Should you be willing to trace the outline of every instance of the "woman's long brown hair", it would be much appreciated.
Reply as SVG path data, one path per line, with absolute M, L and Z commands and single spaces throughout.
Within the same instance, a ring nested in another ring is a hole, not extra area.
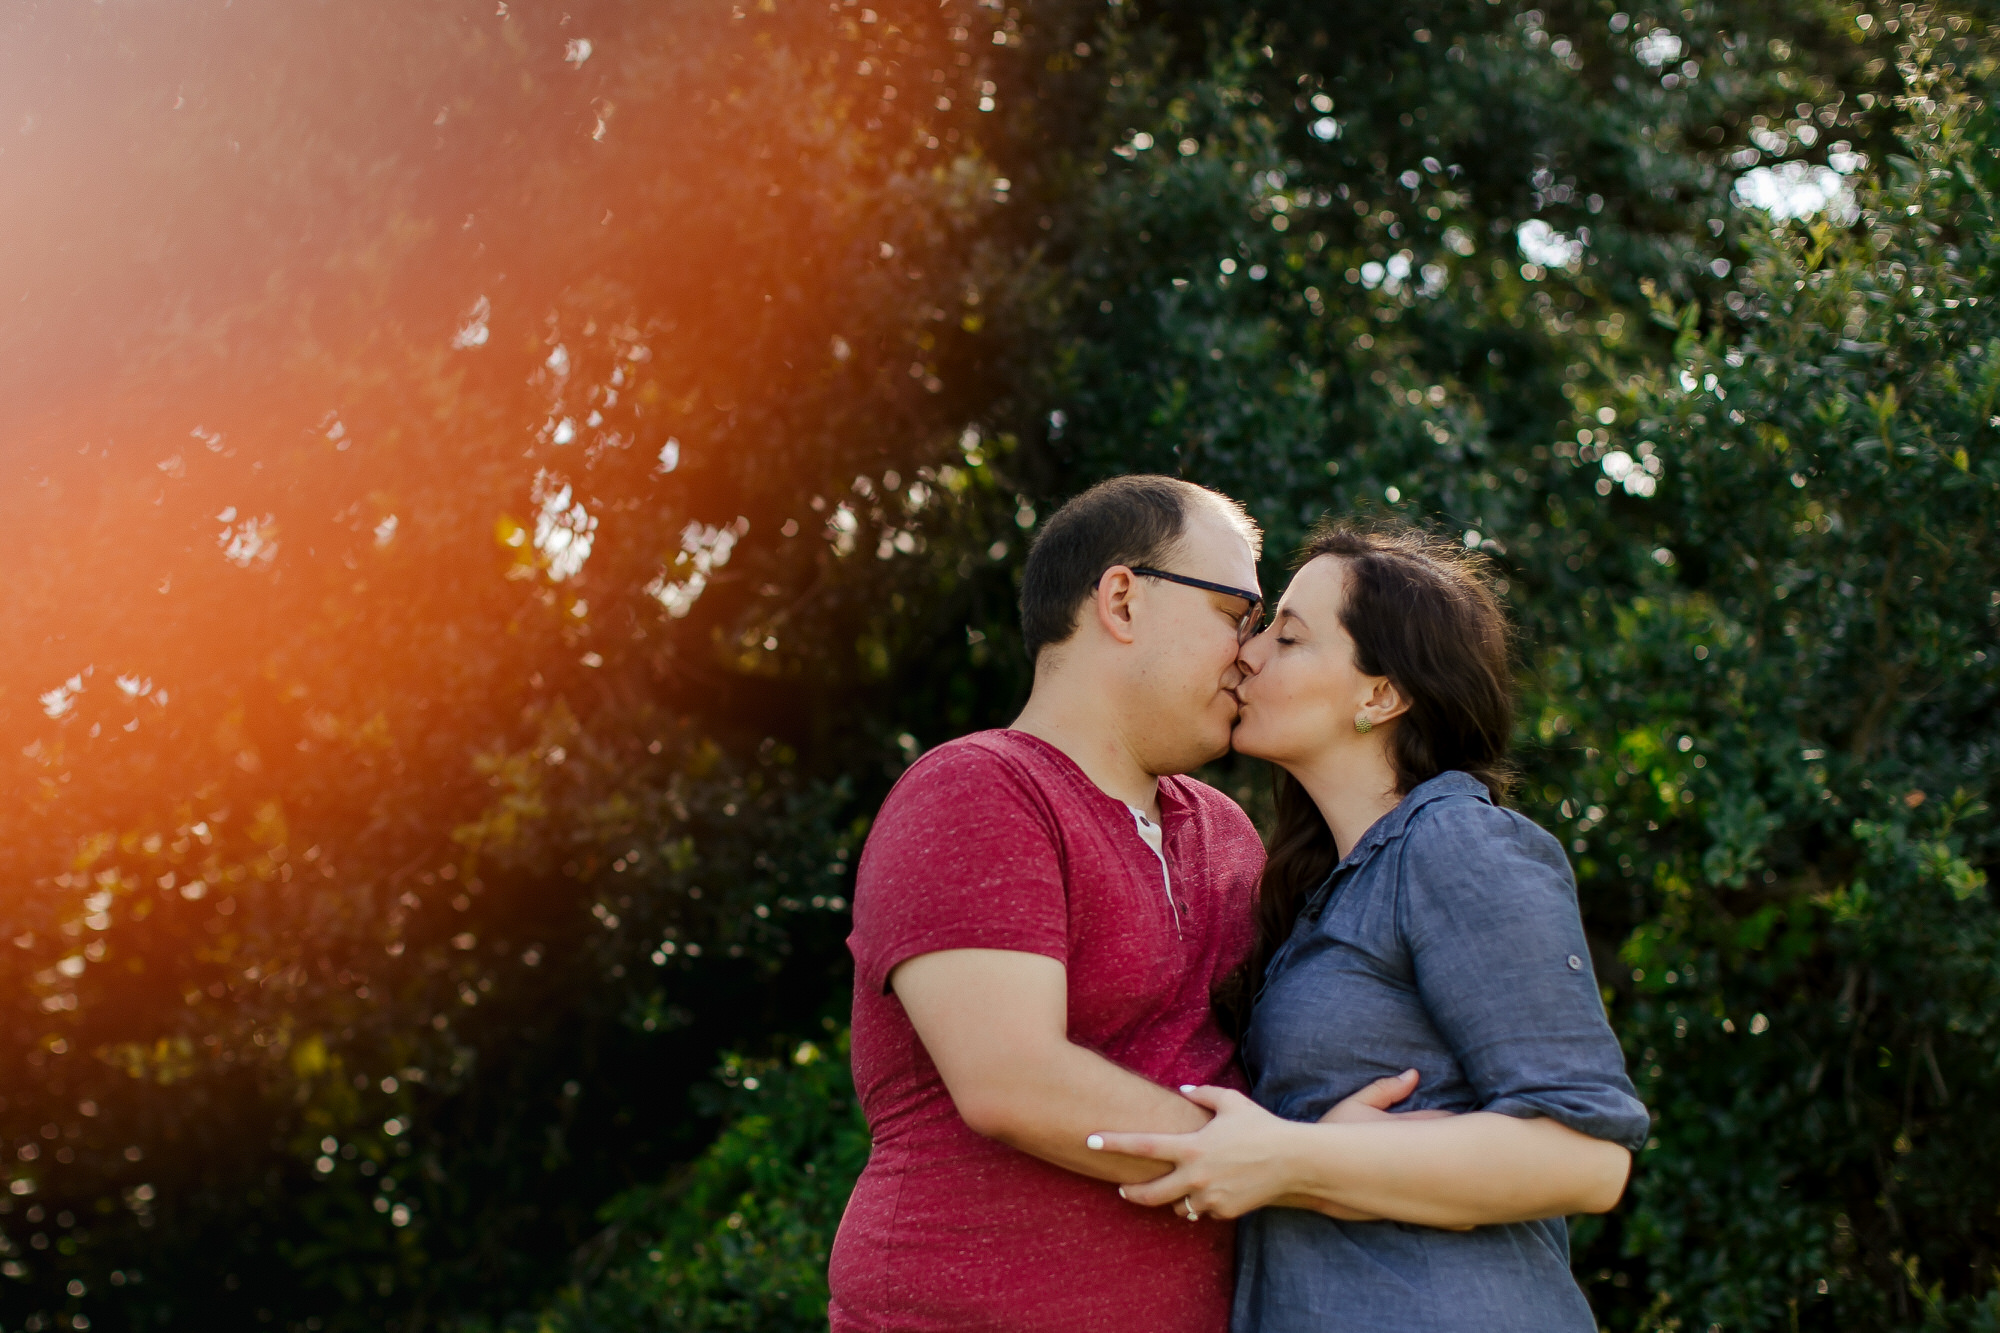
M 1399 795 L 1446 771 L 1463 771 L 1483 782 L 1497 802 L 1504 798 L 1511 776 L 1506 757 L 1513 721 L 1508 622 L 1492 587 L 1489 566 L 1478 554 L 1405 525 L 1366 526 L 1345 522 L 1321 524 L 1294 557 L 1293 570 L 1325 555 L 1341 559 L 1348 580 L 1341 621 L 1354 643 L 1357 669 L 1390 680 L 1409 705 L 1390 735 L 1389 753 Z M 1300 783 L 1275 768 L 1276 820 L 1256 910 L 1257 935 L 1252 954 L 1216 991 L 1216 1009 L 1240 1040 L 1270 959 L 1289 935 L 1309 895 L 1324 881 L 1339 859 L 1326 819 Z

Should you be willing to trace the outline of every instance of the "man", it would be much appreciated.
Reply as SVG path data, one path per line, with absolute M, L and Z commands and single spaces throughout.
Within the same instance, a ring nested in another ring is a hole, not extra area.
M 1113 1185 L 1156 1178 L 1160 1165 L 1087 1148 L 1087 1136 L 1108 1126 L 1172 1133 L 1199 1129 L 1209 1114 L 1173 1091 L 1182 1084 L 1241 1085 L 1230 1042 L 1210 1015 L 1210 989 L 1248 954 L 1262 849 L 1249 819 L 1220 792 L 1180 775 L 1226 753 L 1237 712 L 1238 650 L 1258 623 L 1257 528 L 1234 501 L 1175 478 L 1137 475 L 1101 483 L 1050 518 L 1026 561 L 1020 614 L 1035 669 L 1031 698 L 1011 728 L 972 735 L 934 749 L 907 772 L 883 806 L 861 859 L 855 893 L 853 1066 L 875 1145 L 835 1240 L 830 1276 L 834 1333 L 993 1330 L 997 1333 L 1219 1333 L 1226 1328 L 1234 1257 L 1231 1225 L 1123 1202 Z

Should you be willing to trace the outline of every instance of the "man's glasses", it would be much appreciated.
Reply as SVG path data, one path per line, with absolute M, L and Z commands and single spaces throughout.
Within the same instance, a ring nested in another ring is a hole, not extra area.
M 1237 631 L 1239 646 L 1246 644 L 1261 630 L 1261 615 L 1264 599 L 1260 593 L 1255 592 L 1150 568 L 1133 567 L 1131 572 L 1136 575 L 1155 578 L 1207 591 L 1220 593 L 1245 600 L 1248 607 L 1237 620 Z

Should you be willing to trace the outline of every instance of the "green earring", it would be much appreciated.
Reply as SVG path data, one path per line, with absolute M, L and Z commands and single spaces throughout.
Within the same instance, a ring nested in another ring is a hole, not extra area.
M 1364 735 L 1369 733 L 1374 725 L 1372 719 L 1363 711 L 1358 711 L 1355 717 L 1354 726 L 1357 733 Z

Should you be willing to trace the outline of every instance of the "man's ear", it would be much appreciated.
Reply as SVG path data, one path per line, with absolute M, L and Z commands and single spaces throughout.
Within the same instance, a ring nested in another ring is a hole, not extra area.
M 1409 710 L 1410 700 L 1387 678 L 1376 678 L 1365 704 L 1378 725 L 1398 718 Z
M 1093 596 L 1092 607 L 1100 628 L 1118 643 L 1134 642 L 1133 605 L 1138 593 L 1138 581 L 1128 566 L 1114 565 L 1101 576 Z

